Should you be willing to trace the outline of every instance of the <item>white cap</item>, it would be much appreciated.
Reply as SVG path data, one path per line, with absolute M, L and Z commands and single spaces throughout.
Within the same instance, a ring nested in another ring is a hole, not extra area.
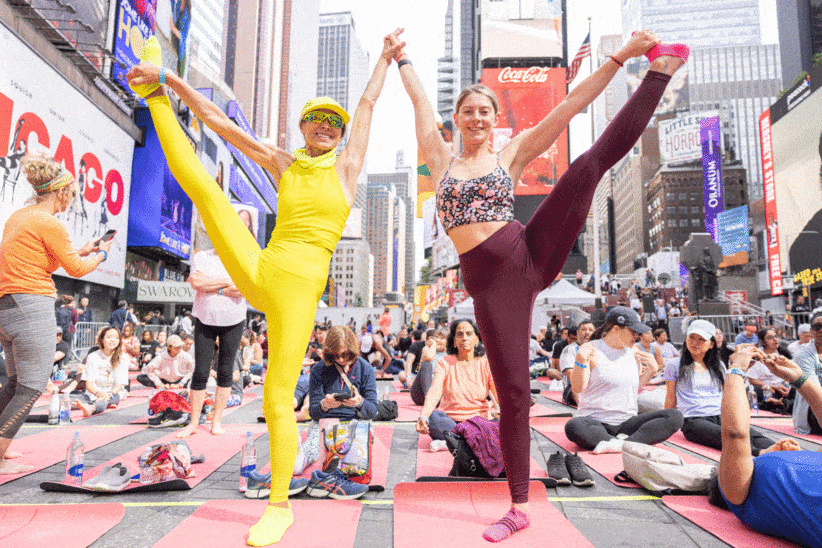
M 806 323 L 805 323 L 798 325 L 797 331 L 800 335 L 805 333 L 809 333 L 811 330 L 810 324 Z
M 710 340 L 711 338 L 716 336 L 716 327 L 710 322 L 706 320 L 698 319 L 691 322 L 688 326 L 686 336 L 694 333 L 706 340 Z

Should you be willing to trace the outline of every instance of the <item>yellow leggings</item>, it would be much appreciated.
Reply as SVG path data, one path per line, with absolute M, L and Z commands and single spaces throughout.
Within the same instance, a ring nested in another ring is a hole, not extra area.
M 280 265 L 300 260 L 304 255 L 317 256 L 314 246 L 292 242 L 271 242 L 262 250 L 218 185 L 203 168 L 171 110 L 168 99 L 164 96 L 147 99 L 157 132 L 171 172 L 198 209 L 211 242 L 234 283 L 251 305 L 266 314 L 269 344 L 269 365 L 264 384 L 263 409 L 269 433 L 271 468 L 271 503 L 286 502 L 297 449 L 297 430 L 293 407 L 293 397 L 303 357 L 309 341 L 317 305 L 325 285 L 325 280 L 311 280 L 284 270 Z

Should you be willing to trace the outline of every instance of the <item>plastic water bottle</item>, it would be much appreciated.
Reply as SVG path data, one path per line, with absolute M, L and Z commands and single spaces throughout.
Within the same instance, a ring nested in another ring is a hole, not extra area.
M 59 420 L 59 424 L 68 424 L 72 422 L 70 414 L 71 408 L 71 404 L 70 399 L 68 394 L 64 394 L 60 405 Z
M 386 400 L 385 401 L 392 399 L 390 397 L 390 388 L 387 386 L 386 386 L 383 392 L 382 396 L 382 400 Z
M 58 392 L 52 395 L 49 406 L 48 423 L 50 425 L 55 425 L 59 423 L 61 410 L 61 397 Z
M 256 448 L 253 439 L 252 434 L 249 430 L 246 435 L 246 442 L 242 450 L 241 465 L 239 487 L 239 492 L 245 492 L 250 473 L 256 469 Z
M 751 384 L 748 387 L 747 394 L 750 407 L 754 415 L 758 415 L 759 410 L 758 403 L 758 398 L 754 388 Z
M 83 480 L 84 445 L 80 438 L 80 432 L 75 432 L 73 440 L 69 446 L 67 451 L 65 483 L 71 485 L 82 486 Z

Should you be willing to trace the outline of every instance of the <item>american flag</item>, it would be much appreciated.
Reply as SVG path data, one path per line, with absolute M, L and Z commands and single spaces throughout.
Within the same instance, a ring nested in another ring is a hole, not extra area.
M 589 32 L 567 71 L 566 83 L 570 84 L 577 74 L 583 59 L 591 54 L 590 33 Z

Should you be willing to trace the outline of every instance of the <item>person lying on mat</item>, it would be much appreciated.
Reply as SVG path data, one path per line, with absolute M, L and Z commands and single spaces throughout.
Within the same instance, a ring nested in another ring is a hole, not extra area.
M 136 377 L 136 380 L 145 386 L 152 388 L 170 389 L 183 388 L 187 386 L 194 372 L 194 361 L 190 354 L 182 351 L 183 341 L 178 335 L 170 335 L 167 340 L 167 349 L 158 351 L 157 355 L 142 369 L 142 373 Z
M 771 372 L 796 388 L 807 402 L 817 418 L 822 420 L 822 389 L 814 375 L 809 375 L 790 359 L 780 355 L 770 357 L 751 345 L 739 344 L 731 358 L 731 366 L 725 378 L 721 412 L 722 432 L 722 450 L 717 474 L 712 480 L 709 500 L 713 504 L 727 507 L 744 523 L 758 532 L 781 538 L 809 548 L 822 548 L 822 453 L 814 451 L 800 451 L 797 443 L 790 439 L 783 439 L 757 457 L 752 457 L 750 438 L 750 414 L 745 385 L 745 375 L 753 360 L 757 359 L 766 365 Z
M 688 326 L 686 334 L 686 343 L 678 362 L 670 361 L 666 364 L 663 375 L 667 390 L 665 404 L 665 409 L 677 409 L 684 415 L 683 435 L 689 441 L 717 449 L 722 449 L 721 420 L 720 414 L 722 397 L 722 388 L 726 374 L 725 365 L 721 362 L 715 337 L 716 329 L 713 324 L 705 320 L 694 320 Z M 751 442 L 751 450 L 754 456 L 758 456 L 760 452 L 774 444 L 772 440 L 751 429 L 749 435 Z
M 426 345 L 422 352 L 418 374 L 414 379 L 410 389 L 410 395 L 413 402 L 417 405 L 424 405 L 425 399 L 431 385 L 433 379 L 434 369 L 438 361 L 446 355 L 447 347 L 448 331 L 442 328 L 438 328 L 432 337 L 426 338 Z
M 101 413 L 110 407 L 116 407 L 128 394 L 125 388 L 129 383 L 128 374 L 128 363 L 123 354 L 123 340 L 120 332 L 117 328 L 109 326 L 100 330 L 97 339 L 99 349 L 87 356 L 86 364 L 81 377 L 86 383 L 85 391 L 73 402 L 75 406 L 81 409 L 85 417 Z
M 447 355 L 439 360 L 436 365 L 430 387 L 426 396 L 421 414 L 416 424 L 416 429 L 420 434 L 429 435 L 434 440 L 444 440 L 443 431 L 450 432 L 456 424 L 476 416 L 488 419 L 491 406 L 488 398 L 491 394 L 494 401 L 498 401 L 496 390 L 489 365 L 476 324 L 471 319 L 460 319 L 452 322 L 446 344 Z
M 623 306 L 616 306 L 607 313 L 604 325 L 596 330 L 588 343 L 582 345 L 576 355 L 574 369 L 571 374 L 572 392 L 579 394 L 577 415 L 565 424 L 565 433 L 569 440 L 595 453 L 620 452 L 624 439 L 651 445 L 664 441 L 680 429 L 683 423 L 682 413 L 675 409 L 666 409 L 638 414 L 638 391 L 657 373 L 657 363 L 652 355 L 637 350 L 634 346 L 637 335 L 650 330 L 635 311 Z
M 372 366 L 359 356 L 360 344 L 355 334 L 347 326 L 334 326 L 328 332 L 323 349 L 323 360 L 311 367 L 309 394 L 310 399 L 309 412 L 312 419 L 317 420 L 324 418 L 338 418 L 342 420 L 363 419 L 373 419 L 377 412 L 377 397 L 375 372 Z

